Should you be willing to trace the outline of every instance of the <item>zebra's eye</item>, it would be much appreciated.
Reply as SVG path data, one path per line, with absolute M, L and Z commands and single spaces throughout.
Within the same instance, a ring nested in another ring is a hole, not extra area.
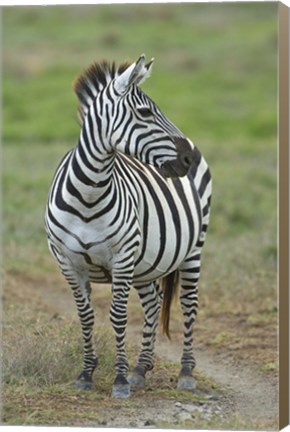
M 148 118 L 152 116 L 153 114 L 150 108 L 144 107 L 142 107 L 137 109 L 138 113 L 144 118 Z

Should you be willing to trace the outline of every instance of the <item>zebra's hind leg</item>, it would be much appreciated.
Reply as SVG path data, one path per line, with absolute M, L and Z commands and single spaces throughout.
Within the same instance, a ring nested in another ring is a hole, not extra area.
M 160 310 L 161 294 L 158 283 L 154 282 L 144 286 L 137 288 L 139 296 L 144 312 L 144 320 L 142 344 L 137 364 L 128 377 L 128 380 L 132 387 L 137 388 L 143 388 L 145 385 L 145 376 L 146 372 L 152 370 L 154 363 L 154 347 L 156 336 L 156 328 L 157 328 Z
M 196 383 L 192 373 L 195 366 L 195 359 L 193 353 L 193 330 L 198 308 L 198 284 L 200 273 L 200 252 L 198 252 L 194 255 L 186 260 L 185 261 L 180 268 L 180 299 L 184 320 L 184 331 L 183 352 L 181 360 L 181 370 L 178 379 L 177 388 L 184 390 L 194 390 L 196 386 Z
M 83 340 L 83 368 L 76 381 L 75 382 L 75 387 L 85 390 L 91 390 L 93 386 L 92 379 L 93 373 L 98 364 L 98 360 L 93 343 L 94 312 L 91 305 L 90 296 L 91 289 L 89 281 L 86 275 L 80 275 L 73 271 L 63 268 L 62 270 L 69 284 L 72 289 L 77 308 L 78 315 L 81 323 Z

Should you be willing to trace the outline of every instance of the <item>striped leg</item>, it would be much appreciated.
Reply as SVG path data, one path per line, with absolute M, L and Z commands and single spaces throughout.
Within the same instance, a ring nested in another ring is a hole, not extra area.
M 195 361 L 193 353 L 193 328 L 198 308 L 198 282 L 200 274 L 200 252 L 197 253 L 185 261 L 180 268 L 180 299 L 184 320 L 184 333 L 183 352 L 181 360 L 181 370 L 178 379 L 177 387 L 180 389 L 193 390 L 195 387 L 195 381 L 192 375 L 192 371 L 195 366 Z
M 82 389 L 87 390 L 92 389 L 92 375 L 98 363 L 98 358 L 93 343 L 94 312 L 91 305 L 90 297 L 91 289 L 90 284 L 86 276 L 81 276 L 69 269 L 64 269 L 63 267 L 62 271 L 71 287 L 73 292 L 82 329 L 83 341 L 83 369 L 75 383 L 76 387 Z
M 159 286 L 156 282 L 154 282 L 138 288 L 138 293 L 144 312 L 144 318 L 143 335 L 141 349 L 136 367 L 133 369 L 128 378 L 131 385 L 136 388 L 143 388 L 145 384 L 145 376 L 146 372 L 153 369 L 154 363 L 154 348 L 156 336 L 156 331 L 159 318 L 161 298 Z
M 126 377 L 128 370 L 128 362 L 125 349 L 125 336 L 127 321 L 127 305 L 129 293 L 131 285 L 133 271 L 131 266 L 126 268 L 122 262 L 120 268 L 116 266 L 114 269 L 113 274 L 112 301 L 110 312 L 110 318 L 116 337 L 116 361 L 115 365 L 116 369 L 116 377 L 113 385 L 112 396 L 123 398 L 130 396 L 130 386 Z

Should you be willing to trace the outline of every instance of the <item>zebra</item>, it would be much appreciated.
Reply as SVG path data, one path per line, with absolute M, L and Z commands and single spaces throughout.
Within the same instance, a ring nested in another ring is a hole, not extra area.
M 143 53 L 136 62 L 118 65 L 105 61 L 92 64 L 75 80 L 74 89 L 79 101 L 78 113 L 81 124 L 81 131 L 77 145 L 66 154 L 57 169 L 49 193 L 45 215 L 45 223 L 49 247 L 73 293 L 82 330 L 83 340 L 83 367 L 74 384 L 81 389 L 93 389 L 92 377 L 99 360 L 93 341 L 94 312 L 91 302 L 91 283 L 107 283 L 112 285 L 112 297 L 110 309 L 110 319 L 115 335 L 116 348 L 115 379 L 112 386 L 112 397 L 130 397 L 130 388 L 142 388 L 145 384 L 145 374 L 154 367 L 154 347 L 160 312 L 164 332 L 170 337 L 169 327 L 170 305 L 179 288 L 179 297 L 184 319 L 184 335 L 181 368 L 177 383 L 179 389 L 194 390 L 196 383 L 192 372 L 195 366 L 193 351 L 193 329 L 198 307 L 198 282 L 200 274 L 200 259 L 209 221 L 212 182 L 209 167 L 197 147 L 166 117 L 152 100 L 139 87 L 151 74 L 154 58 L 147 63 Z M 127 302 L 131 286 L 137 290 L 144 313 L 143 337 L 136 366 L 130 372 L 125 347 L 125 336 L 127 320 Z

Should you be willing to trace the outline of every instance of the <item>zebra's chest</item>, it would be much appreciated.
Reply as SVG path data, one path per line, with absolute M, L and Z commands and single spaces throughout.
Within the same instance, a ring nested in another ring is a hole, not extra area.
M 66 235 L 62 237 L 62 242 L 61 247 L 64 253 L 72 263 L 74 267 L 79 268 L 86 269 L 102 268 L 110 272 L 112 269 L 113 263 L 117 256 L 121 254 L 123 246 L 127 240 L 129 228 L 127 223 L 122 223 L 122 220 L 117 221 L 114 226 L 109 224 L 108 220 L 101 218 L 87 222 L 74 218 L 74 220 L 67 221 L 67 225 L 69 229 Z

